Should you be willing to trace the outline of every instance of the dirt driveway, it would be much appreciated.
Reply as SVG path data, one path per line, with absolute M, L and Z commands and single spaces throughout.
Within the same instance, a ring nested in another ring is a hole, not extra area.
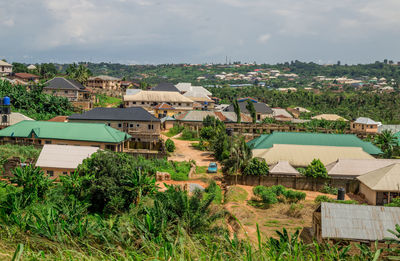
M 188 141 L 177 139 L 177 136 L 170 138 L 174 141 L 176 148 L 175 152 L 169 157 L 168 156 L 168 160 L 179 161 L 184 161 L 195 160 L 197 165 L 200 166 L 208 166 L 210 162 L 215 162 L 215 160 L 211 152 L 203 151 L 198 150 L 191 146 L 192 143 L 196 143 L 196 141 Z M 165 141 L 168 137 L 164 135 L 160 135 Z

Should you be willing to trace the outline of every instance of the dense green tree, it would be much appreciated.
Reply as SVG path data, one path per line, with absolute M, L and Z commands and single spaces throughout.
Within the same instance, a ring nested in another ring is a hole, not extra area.
M 89 199 L 90 205 L 90 211 L 98 213 L 116 213 L 127 209 L 133 203 L 138 203 L 143 196 L 150 195 L 156 192 L 155 180 L 154 176 L 149 176 L 149 169 L 144 166 L 137 166 L 132 156 L 121 153 L 116 153 L 105 151 L 101 151 L 93 154 L 90 158 L 84 160 L 77 170 L 81 175 L 88 175 L 94 177 L 89 179 L 84 179 L 83 187 L 86 194 L 84 197 Z
M 77 65 L 77 64 L 74 63 L 70 65 L 69 66 L 66 70 L 66 74 L 73 79 L 74 79 L 82 84 L 87 82 L 88 78 L 92 75 L 91 71 L 85 66 L 82 64 Z
M 257 115 L 256 110 L 254 104 L 251 100 L 247 100 L 246 108 L 252 118 L 252 122 L 255 123 L 256 123 L 257 119 Z
M 165 143 L 166 150 L 169 152 L 174 152 L 176 147 L 175 148 L 175 144 L 173 140 L 169 139 L 167 139 Z
M 254 176 L 268 175 L 269 171 L 269 169 L 268 165 L 265 161 L 264 159 L 252 158 L 249 162 L 245 167 L 243 171 L 243 174 L 246 175 L 256 175 Z
M 383 157 L 386 158 L 392 158 L 394 147 L 397 147 L 399 142 L 397 136 L 395 136 L 393 132 L 389 130 L 385 130 L 381 133 L 377 135 L 376 135 L 374 140 L 375 144 L 379 146 L 383 153 Z
M 248 164 L 252 157 L 252 152 L 251 150 L 245 141 L 244 137 L 233 137 L 229 149 L 229 157 L 222 161 L 223 168 L 222 169 L 224 173 L 236 175 L 243 172 L 243 171 Z
M 241 123 L 241 114 L 240 107 L 236 98 L 235 100 L 234 98 L 233 103 L 234 111 L 236 115 L 237 119 L 237 123 Z
M 307 167 L 305 171 L 305 176 L 309 177 L 318 178 L 327 178 L 329 177 L 326 169 L 322 162 L 318 159 L 314 159 Z

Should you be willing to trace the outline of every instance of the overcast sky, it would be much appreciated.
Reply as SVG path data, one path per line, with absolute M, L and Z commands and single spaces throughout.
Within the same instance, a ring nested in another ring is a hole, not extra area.
M 0 57 L 12 62 L 16 61 L 29 63 L 40 62 L 69 62 L 78 61 L 134 63 L 186 63 L 224 62 L 227 55 L 232 61 L 273 63 L 295 60 L 334 63 L 340 59 L 343 63 L 366 63 L 385 59 L 400 61 L 400 0 L 0 0 Z

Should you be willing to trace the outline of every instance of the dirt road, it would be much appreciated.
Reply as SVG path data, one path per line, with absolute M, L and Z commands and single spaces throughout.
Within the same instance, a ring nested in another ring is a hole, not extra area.
M 190 145 L 197 142 L 193 141 L 187 141 L 178 139 L 176 138 L 180 136 L 175 136 L 171 138 L 174 141 L 176 148 L 175 152 L 169 157 L 168 156 L 168 160 L 179 161 L 184 161 L 195 160 L 197 165 L 200 166 L 208 166 L 210 162 L 215 162 L 214 158 L 210 152 L 198 150 Z M 160 135 L 165 141 L 168 137 L 164 135 Z

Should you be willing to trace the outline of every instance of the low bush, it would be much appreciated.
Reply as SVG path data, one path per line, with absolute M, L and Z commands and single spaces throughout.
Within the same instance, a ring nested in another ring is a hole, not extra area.
M 334 187 L 332 187 L 328 184 L 326 182 L 324 186 L 320 191 L 320 192 L 328 194 L 337 195 L 338 193 L 338 189 Z
M 185 128 L 182 132 L 181 139 L 184 140 L 194 140 L 198 138 L 198 133 L 195 131 L 190 130 Z
M 385 206 L 392 207 L 400 207 L 400 198 L 396 198 L 392 199 L 391 203 L 385 204 Z
M 304 200 L 306 196 L 307 195 L 303 192 L 296 191 L 288 189 L 281 185 L 278 185 L 269 187 L 263 186 L 257 186 L 253 188 L 253 193 L 261 199 L 262 203 L 264 203 L 267 208 L 270 204 L 274 204 L 278 202 L 284 202 L 295 203 L 301 200 Z
M 330 198 L 324 195 L 320 195 L 315 198 L 314 202 L 318 203 L 325 202 L 334 203 L 351 204 L 358 204 L 358 202 L 354 200 L 338 200 Z
M 304 205 L 300 204 L 292 203 L 286 213 L 289 217 L 298 218 L 302 217 L 302 210 L 304 207 Z
M 205 187 L 205 195 L 208 196 L 212 196 L 214 197 L 214 201 L 213 202 L 217 204 L 221 204 L 222 202 L 222 191 L 220 187 L 218 186 L 214 180 L 210 180 L 209 185 L 206 189 Z
M 169 152 L 174 152 L 176 148 L 175 145 L 174 141 L 170 139 L 167 139 L 165 143 L 166 150 Z
M 172 137 L 182 132 L 184 128 L 183 126 L 178 125 L 174 125 L 165 135 L 169 137 Z

